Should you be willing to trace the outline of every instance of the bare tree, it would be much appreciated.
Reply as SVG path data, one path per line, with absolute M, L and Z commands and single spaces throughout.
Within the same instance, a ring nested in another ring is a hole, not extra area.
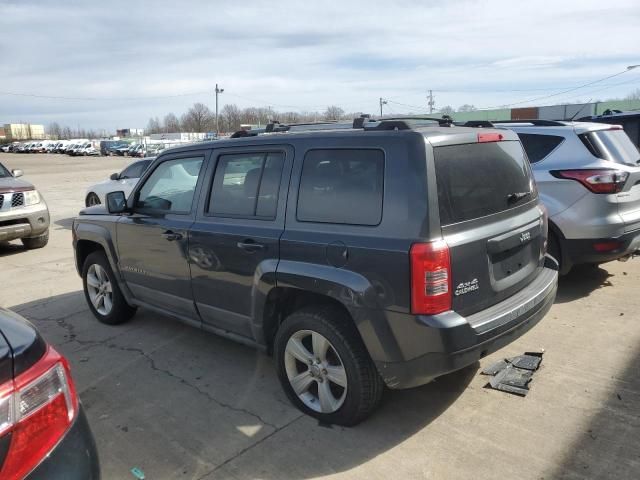
M 160 124 L 158 117 L 155 118 L 150 118 L 146 127 L 145 132 L 147 134 L 154 134 L 162 132 Z
M 178 119 L 174 113 L 169 113 L 164 117 L 163 122 L 163 128 L 162 128 L 165 133 L 175 133 L 180 132 L 180 124 Z
M 335 106 L 329 106 L 324 113 L 324 119 L 327 120 L 338 120 L 342 118 L 344 114 L 344 110 L 342 108 Z
M 461 106 L 458 109 L 459 112 L 469 112 L 476 111 L 477 109 L 474 105 L 470 104 L 465 104 Z
M 58 123 L 54 122 L 49 125 L 48 129 L 48 133 L 53 139 L 57 139 L 61 138 L 62 133 L 62 129 Z
M 234 132 L 240 129 L 240 126 L 242 122 L 242 111 L 234 104 L 226 104 L 223 108 L 221 114 L 221 120 L 222 130 L 228 132 Z
M 452 106 L 447 105 L 447 106 L 442 107 L 439 112 L 444 115 L 448 115 L 451 116 L 455 111 Z
M 212 131 L 213 129 L 214 116 L 208 107 L 201 103 L 196 103 L 182 116 L 181 123 L 184 131 L 203 132 Z
M 63 139 L 68 139 L 72 138 L 72 132 L 70 128 L 71 127 L 66 126 L 64 127 L 63 128 L 61 133 Z
M 627 100 L 640 100 L 640 89 L 636 89 L 636 90 L 628 94 L 625 98 Z

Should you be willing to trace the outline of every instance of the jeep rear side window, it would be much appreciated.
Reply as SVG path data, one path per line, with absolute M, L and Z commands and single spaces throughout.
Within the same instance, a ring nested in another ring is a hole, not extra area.
M 500 212 L 527 202 L 536 194 L 529 166 L 520 143 L 515 141 L 483 143 L 438 147 L 434 149 L 440 216 L 442 226 L 482 217 Z
M 547 157 L 554 149 L 564 141 L 564 137 L 560 136 L 517 133 L 520 139 L 531 163 L 535 163 L 540 161 Z
M 158 166 L 148 178 L 140 190 L 135 208 L 161 211 L 169 213 L 186 214 L 191 211 L 196 185 L 203 161 L 203 157 L 192 157 L 165 161 Z
M 284 162 L 284 154 L 279 152 L 220 155 L 218 161 L 209 202 L 208 213 L 217 216 L 246 217 L 254 217 L 264 219 L 273 219 L 276 215 L 278 195 L 282 170 Z
M 367 149 L 319 149 L 310 151 L 305 155 L 300 183 L 297 208 L 297 221 L 375 226 L 381 222 L 382 214 L 384 171 L 384 154 L 381 150 Z

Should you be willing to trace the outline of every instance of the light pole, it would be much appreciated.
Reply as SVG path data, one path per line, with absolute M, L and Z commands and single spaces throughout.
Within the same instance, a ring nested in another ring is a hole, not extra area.
M 380 115 L 382 118 L 383 114 L 383 105 L 386 105 L 388 102 L 381 97 L 379 98 L 380 110 Z
M 215 91 L 215 113 L 216 135 L 216 139 L 218 138 L 219 134 L 218 109 L 218 95 L 224 92 L 224 88 L 219 88 L 218 84 L 216 82 Z

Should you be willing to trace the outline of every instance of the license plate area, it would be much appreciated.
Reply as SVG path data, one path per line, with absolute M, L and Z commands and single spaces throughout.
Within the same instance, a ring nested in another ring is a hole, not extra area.
M 498 282 L 511 276 L 529 267 L 535 268 L 538 260 L 538 253 L 536 248 L 538 239 L 534 238 L 533 240 L 523 245 L 519 245 L 508 250 L 490 255 L 491 277 Z

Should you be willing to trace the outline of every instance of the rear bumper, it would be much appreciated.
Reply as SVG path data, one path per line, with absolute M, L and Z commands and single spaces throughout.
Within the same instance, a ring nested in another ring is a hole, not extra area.
M 412 357 L 404 361 L 394 362 L 374 361 L 387 386 L 394 389 L 409 388 L 425 384 L 437 377 L 463 368 L 494 352 L 515 340 L 534 326 L 544 317 L 551 307 L 556 297 L 558 276 L 557 263 L 548 257 L 545 267 L 531 284 L 508 299 L 487 309 L 465 318 L 451 311 L 439 315 L 411 317 L 418 325 L 420 329 L 413 329 L 411 336 L 422 344 L 423 351 L 416 356 L 415 340 L 410 348 Z M 401 350 L 404 346 L 398 345 Z
M 91 432 L 84 410 L 81 406 L 73 425 L 64 437 L 47 457 L 27 476 L 25 480 L 100 480 L 99 460 L 94 438 Z
M 0 241 L 8 241 L 28 237 L 36 237 L 42 235 L 48 230 L 50 223 L 49 211 L 45 202 L 43 200 L 34 206 L 14 208 L 7 211 L 0 212 Z
M 640 229 L 617 237 L 585 239 L 560 239 L 561 248 L 563 257 L 563 262 L 567 262 L 570 266 L 587 263 L 603 263 L 619 259 L 634 253 L 640 249 Z M 594 243 L 617 242 L 619 246 L 612 250 L 604 252 L 599 252 L 594 249 Z

